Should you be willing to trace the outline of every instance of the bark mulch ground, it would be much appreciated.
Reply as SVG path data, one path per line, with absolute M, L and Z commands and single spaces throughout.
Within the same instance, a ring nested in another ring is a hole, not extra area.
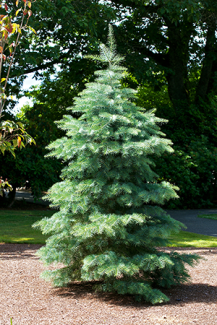
M 217 324 L 217 248 L 211 249 L 177 249 L 175 250 L 192 253 L 197 253 L 204 258 L 196 267 L 189 269 L 192 278 L 190 283 L 183 285 L 164 291 L 170 298 L 170 302 L 166 304 L 153 306 L 143 303 L 137 303 L 129 296 L 123 296 L 111 294 L 94 293 L 90 283 L 82 284 L 76 283 L 71 285 L 66 288 L 53 288 L 50 283 L 46 282 L 39 277 L 40 274 L 45 268 L 35 254 L 40 245 L 12 244 L 0 244 L 0 325 L 9 325 L 11 316 L 13 320 L 13 325 L 46 325 L 50 324 L 55 325 L 98 325 L 96 324 L 117 325 L 121 324 L 128 325 L 135 324 L 160 325 L 169 324 L 173 325 L 192 324 L 204 325 Z

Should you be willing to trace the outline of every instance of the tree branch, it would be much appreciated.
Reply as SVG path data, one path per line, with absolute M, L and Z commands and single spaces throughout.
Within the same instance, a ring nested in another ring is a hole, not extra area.
M 54 65 L 62 62 L 62 60 L 69 57 L 69 52 L 68 52 L 61 55 L 57 58 L 51 61 L 44 63 L 42 63 L 32 68 L 28 68 L 28 67 L 21 73 L 19 70 L 15 70 L 15 68 L 12 75 L 11 73 L 11 77 L 19 77 L 26 74 L 35 72 L 40 70 L 44 70 Z

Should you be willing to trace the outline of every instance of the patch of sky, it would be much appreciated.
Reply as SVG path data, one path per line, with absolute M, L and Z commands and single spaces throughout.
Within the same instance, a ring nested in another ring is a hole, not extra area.
M 27 77 L 24 81 L 22 89 L 22 91 L 26 91 L 30 90 L 32 86 L 39 86 L 41 82 L 40 80 L 33 79 L 34 73 L 29 73 Z M 31 99 L 25 96 L 24 96 L 20 98 L 13 111 L 15 115 L 20 112 L 21 108 L 25 105 L 27 104 L 31 105 L 33 103 Z
M 38 80 L 34 78 L 34 73 L 29 73 L 23 83 L 22 89 L 21 90 L 22 92 L 29 91 L 30 91 L 33 86 L 40 86 L 42 82 L 42 80 Z M 26 96 L 22 96 L 18 101 L 18 102 L 14 108 L 13 111 L 14 115 L 15 115 L 21 111 L 21 108 L 25 105 L 33 105 L 33 100 L 30 98 Z M 56 72 L 60 71 L 60 68 L 58 64 L 55 65 Z M 55 74 L 54 73 L 52 77 L 51 75 L 51 79 L 53 79 L 55 78 Z

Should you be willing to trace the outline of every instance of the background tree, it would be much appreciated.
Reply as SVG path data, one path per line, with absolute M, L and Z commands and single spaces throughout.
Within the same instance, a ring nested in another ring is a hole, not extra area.
M 60 71 L 54 76 L 47 74 L 45 80 L 38 89 L 37 87 L 29 94 L 33 100 L 33 106 L 25 105 L 17 116 L 24 124 L 28 133 L 32 135 L 36 142 L 36 146 L 30 146 L 23 152 L 16 153 L 16 162 L 8 155 L 4 156 L 3 160 L 7 162 L 2 172 L 6 175 L 10 174 L 14 187 L 25 186 L 26 180 L 28 180 L 28 185 L 31 186 L 32 194 L 36 197 L 38 197 L 51 186 L 59 180 L 60 172 L 63 166 L 61 162 L 54 158 L 44 158 L 48 151 L 46 148 L 50 142 L 64 135 L 64 132 L 59 130 L 56 125 L 55 121 L 61 119 L 63 115 L 67 112 L 66 108 L 70 106 L 73 99 L 83 87 L 82 74 L 77 79 L 77 83 L 75 80 L 76 76 L 74 76 L 74 83 L 71 85 L 72 78 L 68 71 Z M 90 68 L 90 78 L 92 78 L 93 72 Z M 57 82 L 52 82 L 54 77 Z M 78 114 L 73 115 L 78 118 Z
M 75 100 L 75 105 L 69 109 L 83 115 L 77 120 L 68 114 L 58 124 L 67 134 L 49 145 L 51 152 L 49 156 L 59 158 L 68 163 L 62 171 L 62 181 L 52 186 L 47 197 L 58 210 L 51 218 L 37 222 L 35 226 L 40 227 L 43 233 L 50 234 L 45 246 L 39 250 L 39 254 L 46 263 L 58 262 L 63 263 L 66 267 L 45 273 L 46 278 L 52 278 L 54 285 L 64 285 L 73 280 L 83 281 L 94 280 L 103 291 L 114 291 L 120 294 L 132 294 L 153 304 L 169 300 L 162 292 L 151 286 L 165 287 L 184 282 L 188 277 L 184 264 L 193 264 L 197 256 L 173 253 L 168 254 L 158 250 L 155 247 L 166 243 L 170 233 L 179 230 L 182 224 L 171 218 L 158 206 L 163 204 L 166 200 L 177 197 L 173 186 L 165 182 L 157 183 L 158 177 L 152 169 L 154 164 L 152 156 L 172 151 L 170 140 L 165 139 L 157 124 L 166 121 L 155 116 L 153 110 L 144 112 L 134 104 L 135 93 L 131 88 L 121 88 L 120 80 L 124 75 L 126 69 L 119 65 L 123 59 L 116 52 L 112 30 L 110 26 L 108 46 L 101 45 L 101 55 L 92 58 L 107 64 L 109 68 L 95 72 L 96 81 L 87 83 L 85 88 Z
M 28 40 L 23 40 L 23 46 L 20 47 L 20 59 L 17 63 L 16 70 L 13 71 L 16 78 L 31 72 L 35 72 L 38 77 L 43 77 L 43 72 L 48 72 L 51 74 L 56 71 L 56 64 L 61 69 L 73 73 L 73 68 L 76 68 L 76 64 L 81 60 L 81 53 L 86 54 L 92 49 L 98 48 L 98 41 L 106 30 L 107 22 L 115 17 L 112 9 L 97 1 L 87 0 L 80 2 L 72 0 L 67 0 L 64 4 L 59 0 L 52 2 L 48 0 L 38 0 L 34 5 L 34 10 L 35 14 L 32 26 L 37 31 L 37 35 L 31 35 L 30 44 Z M 85 69 L 83 65 L 78 64 L 76 71 L 83 72 Z
M 79 82 L 87 76 L 87 71 L 93 72 L 93 64 L 87 63 L 85 67 L 78 62 L 82 60 L 78 53 L 82 50 L 84 54 L 86 47 L 96 46 L 96 38 L 93 31 L 90 33 L 93 23 L 87 20 L 91 13 L 95 15 L 100 14 L 100 5 L 97 13 L 93 7 L 90 12 L 88 2 L 78 6 L 72 1 L 66 1 L 63 7 L 62 1 L 51 2 L 38 0 L 34 5 L 34 11 L 36 14 L 31 26 L 38 30 L 37 35 L 28 34 L 26 38 L 21 39 L 21 46 L 17 49 L 18 59 L 13 70 L 9 88 L 18 98 L 22 95 L 19 91 L 26 73 L 35 72 L 37 77 L 45 78 L 45 83 L 52 84 L 49 80 L 51 75 L 56 71 L 56 63 L 61 69 L 58 79 L 59 83 L 51 86 L 56 92 L 52 102 L 52 95 L 49 102 L 55 103 L 55 107 L 63 116 L 64 110 L 67 106 L 66 93 L 72 94 L 72 91 L 68 91 L 73 84 L 75 88 L 80 87 Z M 26 130 L 31 131 L 35 126 L 34 134 L 39 131 L 37 136 L 38 144 L 35 150 L 29 149 L 24 155 L 22 152 L 17 154 L 16 165 L 8 154 L 0 158 L 2 167 L 2 175 L 7 175 L 13 182 L 13 187 L 25 184 L 26 179 L 30 180 L 34 194 L 38 196 L 51 185 L 51 183 L 57 181 L 59 175 L 58 168 L 50 168 L 49 162 L 54 166 L 56 162 L 44 160 L 45 146 L 52 140 L 55 133 L 51 134 L 55 130 L 54 121 L 50 118 L 53 114 L 54 119 L 60 119 L 59 114 L 43 112 L 42 106 L 48 111 L 51 108 L 46 108 L 43 101 L 47 94 L 45 94 L 40 104 L 23 118 Z M 8 114 L 11 107 L 13 108 L 13 104 L 6 102 L 4 115 Z M 51 123 L 46 132 L 39 130 L 36 119 L 38 119 L 39 125 L 43 127 Z M 11 14 L 15 13 L 15 5 L 11 4 L 7 9 Z M 34 114 L 34 121 L 30 118 L 31 122 L 28 126 L 29 116 Z M 25 2 L 23 6 L 28 6 L 29 2 Z M 40 87 L 48 89 L 48 85 Z M 46 122 L 45 116 L 50 116 Z M 45 173 L 45 168 L 51 171 Z M 105 26 L 103 16 L 101 20 Z M 75 67 L 80 69 L 79 74 Z M 76 80 L 71 78 L 76 75 Z M 60 87 L 60 83 L 66 87 Z M 15 119 L 11 115 L 9 119 Z M 60 166 L 57 161 L 56 167 Z M 60 108 L 57 107 L 61 101 Z M 89 31 L 87 36 L 87 26 Z M 70 79 L 68 84 L 65 82 Z M 51 95 L 51 91 L 49 91 L 49 96 Z M 35 102 L 38 102 L 37 97 Z M 47 98 L 45 102 L 48 103 Z
M 107 22 L 114 19 L 119 23 L 116 30 L 122 52 L 126 54 L 126 64 L 140 85 L 147 82 L 159 88 L 167 84 L 169 97 L 173 105 L 174 111 L 179 120 L 191 111 L 191 104 L 198 104 L 202 101 L 210 101 L 211 94 L 215 93 L 215 64 L 216 40 L 215 36 L 216 24 L 216 3 L 212 0 L 199 2 L 195 0 L 187 1 L 158 0 L 154 1 L 147 0 L 141 3 L 131 0 L 112 1 L 104 4 L 98 1 L 77 1 L 69 0 L 63 6 L 61 1 L 50 2 L 38 0 L 35 5 L 36 13 L 34 25 L 39 32 L 31 36 L 33 41 L 29 43 L 23 39 L 23 45 L 20 49 L 20 58 L 14 71 L 15 78 L 30 72 L 36 72 L 39 76 L 41 71 L 53 72 L 57 63 L 61 69 L 72 67 L 68 72 L 75 70 L 85 72 L 85 60 L 76 70 L 76 64 L 81 61 L 81 53 L 86 54 L 97 50 L 98 41 L 105 39 Z
M 36 4 L 36 18 L 34 24 L 39 31 L 36 35 L 32 35 L 33 43 L 20 48 L 22 54 L 14 74 L 19 75 L 40 70 L 52 70 L 55 64 L 59 64 L 62 68 L 80 60 L 80 53 L 84 54 L 97 49 L 98 39 L 105 39 L 107 21 L 112 20 L 119 22 L 116 32 L 120 40 L 120 48 L 126 55 L 126 63 L 130 70 L 139 82 L 148 81 L 157 86 L 167 83 L 169 96 L 179 117 L 182 107 L 187 112 L 191 103 L 199 103 L 200 99 L 207 100 L 210 93 L 215 92 L 215 58 L 216 40 L 215 35 L 216 25 L 216 3 L 212 0 L 199 2 L 195 0 L 187 1 L 158 0 L 154 1 L 147 0 L 141 3 L 131 0 L 112 1 L 102 4 L 98 1 L 67 1 L 63 6 L 61 1 L 52 2 L 39 0 Z M 23 70 L 26 59 L 28 63 Z
M 125 0 L 106 2 L 95 0 L 76 1 L 72 0 L 66 1 L 63 6 L 62 1 L 37 0 L 33 7 L 37 9 L 33 27 L 39 31 L 37 35 L 33 34 L 27 39 L 23 39 L 22 45 L 19 49 L 19 59 L 13 72 L 14 76 L 12 86 L 14 91 L 28 72 L 33 72 L 46 83 L 41 89 L 41 94 L 34 92 L 36 100 L 40 98 L 45 110 L 49 100 L 43 99 L 50 97 L 51 101 L 58 98 L 49 91 L 49 86 L 59 93 L 58 102 L 62 108 L 70 85 L 74 85 L 79 90 L 83 89 L 84 82 L 89 80 L 95 68 L 94 64 L 83 59 L 82 55 L 96 52 L 99 40 L 104 42 L 107 31 L 107 22 L 116 20 L 115 30 L 120 50 L 125 56 L 125 64 L 131 73 L 123 83 L 133 88 L 139 88 L 139 105 L 145 107 L 156 107 L 158 116 L 169 119 L 168 125 L 161 126 L 163 130 L 174 143 L 175 154 L 171 158 L 166 156 L 157 163 L 157 170 L 161 178 L 168 180 L 180 187 L 180 199 L 172 203 L 180 208 L 184 206 L 189 208 L 210 207 L 216 205 L 215 192 L 217 191 L 216 176 L 217 165 L 215 155 L 217 129 L 216 102 L 216 3 L 212 0 L 201 1 L 191 0 L 178 1 L 166 0 L 145 1 Z M 206 161 L 198 158 L 196 147 L 201 149 L 201 154 L 206 156 L 213 168 L 207 169 Z M 49 80 L 47 76 L 52 74 L 56 71 L 57 65 L 59 70 L 54 79 Z M 16 175 L 23 174 L 19 168 Z M 62 85 L 58 91 L 58 83 Z M 187 162 L 183 169 L 183 161 Z

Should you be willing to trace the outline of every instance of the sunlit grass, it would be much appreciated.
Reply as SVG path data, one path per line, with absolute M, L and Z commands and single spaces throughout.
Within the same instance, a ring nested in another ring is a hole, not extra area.
M 32 224 L 37 221 L 45 217 L 50 217 L 54 212 L 49 210 L 41 211 L 24 211 L 4 210 L 0 210 L 0 242 L 9 243 L 17 243 L 40 244 L 44 244 L 47 237 L 41 234 L 40 230 L 32 228 Z
M 199 218 L 203 218 L 217 220 L 217 214 L 201 214 L 203 215 L 198 215 Z
M 32 228 L 32 224 L 44 217 L 50 217 L 55 211 L 47 210 L 42 211 L 36 210 L 27 211 L 21 210 L 16 211 L 4 210 L 0 210 L 0 242 L 9 243 L 44 244 L 47 237 L 41 234 L 40 230 Z M 167 246 L 174 247 L 194 247 L 198 248 L 202 247 L 206 248 L 213 247 L 217 247 L 217 237 L 208 236 L 192 233 L 185 231 L 181 231 L 180 233 L 170 236 L 170 244 Z
M 170 245 L 167 246 L 172 247 L 194 247 L 199 248 L 203 247 L 204 248 L 217 247 L 217 237 L 203 235 L 189 232 L 185 231 L 180 231 L 180 233 L 170 236 Z

